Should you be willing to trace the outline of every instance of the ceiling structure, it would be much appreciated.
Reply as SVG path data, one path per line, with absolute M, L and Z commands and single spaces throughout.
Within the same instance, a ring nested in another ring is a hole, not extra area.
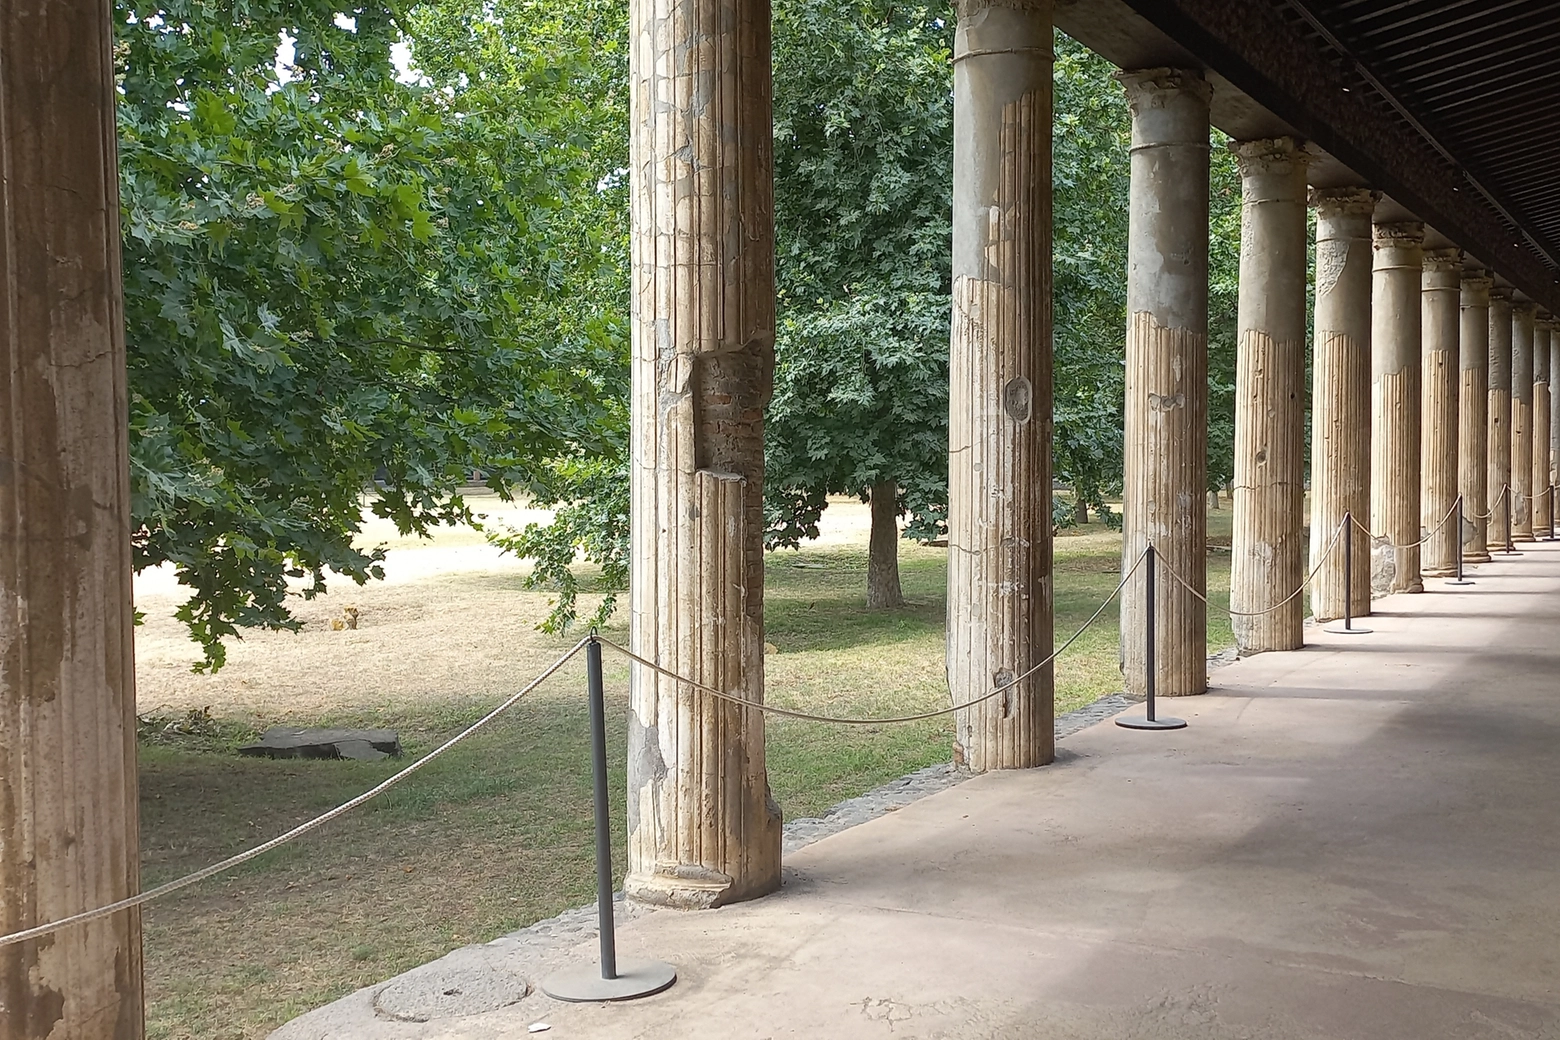
M 1388 193 L 1378 218 L 1421 218 L 1433 229 L 1428 245 L 1454 244 L 1548 309 L 1560 314 L 1560 4 L 1553 0 L 1056 0 L 1056 22 L 1063 30 L 1123 68 L 1189 64 L 1203 68 L 1215 87 L 1211 118 L 1216 127 L 1238 140 L 1295 133 L 1322 153 L 1310 176 L 1317 186 L 1366 185 Z

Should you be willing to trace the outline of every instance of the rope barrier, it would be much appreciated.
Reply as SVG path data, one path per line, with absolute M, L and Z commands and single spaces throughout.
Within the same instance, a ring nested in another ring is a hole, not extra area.
M 1405 550 L 1422 546 L 1437 535 L 1455 513 L 1462 496 L 1459 495 L 1450 509 L 1432 529 L 1417 541 L 1403 545 L 1389 543 L 1394 550 Z M 1355 518 L 1354 522 L 1357 528 L 1371 540 L 1388 537 L 1386 533 L 1379 535 L 1372 532 Z
M 376 797 L 427 765 L 507 711 L 553 675 L 591 641 L 591 636 L 578 642 L 525 686 L 468 728 L 374 787 L 327 812 L 257 846 L 186 876 L 114 903 L 0 937 L 0 948 L 47 935 L 70 926 L 82 924 L 134 908 L 163 897 L 241 865 L 302 836 Z
M 466 729 L 369 790 L 264 843 L 185 876 L 113 903 L 0 937 L 0 947 L 9 946 L 144 905 L 239 866 L 303 836 L 380 795 L 488 725 L 545 682 L 591 643 L 609 647 L 634 663 L 721 700 L 769 714 L 801 720 L 846 725 L 888 725 L 927 720 L 970 708 L 1010 691 L 1053 662 L 1087 632 L 1119 596 L 1151 552 L 1145 546 L 1110 594 L 1076 632 L 1044 659 L 1006 683 L 972 699 L 930 711 L 902 716 L 867 718 L 829 716 L 756 702 L 682 676 L 608 639 L 592 634 L 573 645 L 527 684 Z M 1254 617 L 1273 612 L 1299 596 L 1315 578 L 1336 547 L 1350 517 L 1339 523 L 1324 553 L 1297 589 L 1277 604 L 1258 612 L 1228 611 L 1235 616 Z M 1168 574 L 1202 603 L 1209 604 L 1205 594 L 1197 591 L 1167 560 L 1163 563 Z M 1456 510 L 1455 506 L 1418 545 L 1424 543 L 1441 528 Z M 1367 528 L 1354 521 L 1367 536 L 1373 537 Z M 1502 498 L 1510 491 L 1509 484 L 1502 492 Z
M 185 876 L 114 903 L 0 937 L 0 947 L 9 946 L 144 905 L 239 866 L 299 838 L 380 795 L 489 724 L 554 675 L 562 666 L 593 642 L 614 649 L 627 658 L 668 677 L 725 700 L 768 713 L 807 720 L 850 725 L 881 725 L 918 721 L 965 709 L 1008 692 L 1059 657 L 1096 623 L 1141 566 L 1147 552 L 1145 548 L 1107 598 L 1072 636 L 1043 660 L 1010 681 L 977 698 L 934 711 L 899 717 L 862 719 L 824 716 L 753 702 L 678 675 L 595 633 L 579 641 L 527 684 L 465 730 L 369 790 L 304 823 L 257 846 Z
M 1337 525 L 1331 540 L 1316 564 L 1302 581 L 1299 587 L 1283 599 L 1271 606 L 1257 611 L 1240 611 L 1228 608 L 1227 614 L 1237 617 L 1259 617 L 1275 612 L 1300 596 L 1315 578 L 1330 557 L 1342 536 L 1347 517 Z M 1159 557 L 1167 573 L 1185 590 L 1206 605 L 1210 605 L 1205 594 L 1197 591 L 1160 553 Z
M 1139 555 L 1115 588 L 1081 627 L 1046 658 L 1008 682 L 970 700 L 927 712 L 895 717 L 865 718 L 829 716 L 789 709 L 747 699 L 682 676 L 610 640 L 598 637 L 600 643 L 616 651 L 628 659 L 661 675 L 728 702 L 769 714 L 802 720 L 847 725 L 888 725 L 927 720 L 975 706 L 1011 690 L 1046 666 L 1052 663 L 1087 631 L 1119 595 L 1142 564 L 1147 552 L 1147 548 Z
M 1494 501 L 1490 503 L 1490 508 L 1488 512 L 1484 513 L 1473 513 L 1472 518 L 1479 520 L 1488 520 L 1492 519 L 1498 507 L 1505 499 L 1511 489 L 1509 484 L 1503 486 L 1501 492 Z

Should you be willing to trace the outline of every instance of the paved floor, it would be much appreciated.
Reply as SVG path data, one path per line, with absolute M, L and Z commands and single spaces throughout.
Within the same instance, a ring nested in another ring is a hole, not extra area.
M 1524 556 L 1478 567 L 1475 586 L 1453 589 L 1429 579 L 1427 594 L 1380 600 L 1371 635 L 1347 637 L 1310 630 L 1305 650 L 1250 658 L 1215 672 L 1212 693 L 1169 706 L 1192 724 L 1178 733 L 1132 733 L 1105 722 L 1069 738 L 1053 768 L 979 777 L 793 854 L 783 893 L 755 903 L 699 914 L 650 913 L 623 926 L 619 948 L 676 962 L 681 980 L 663 995 L 624 1005 L 564 1005 L 538 995 L 491 1013 L 408 1024 L 372 1014 L 368 993 L 277 1034 L 296 1039 L 516 1038 L 540 1021 L 558 1038 L 1015 1038 L 1141 1040 L 1152 1038 L 1413 1038 L 1560 1038 L 1560 545 L 1536 544 Z

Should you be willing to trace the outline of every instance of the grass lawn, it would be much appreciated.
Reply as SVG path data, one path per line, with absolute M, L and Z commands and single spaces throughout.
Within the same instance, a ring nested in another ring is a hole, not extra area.
M 576 661 L 505 718 L 389 794 L 294 845 L 146 909 L 149 1036 L 213 1040 L 259 1037 L 296 1014 L 472 942 L 489 939 L 593 898 L 590 801 L 582 659 Z M 232 750 L 257 729 L 274 723 L 390 726 L 399 730 L 410 755 L 420 754 L 474 720 L 568 646 L 532 628 L 548 609 L 545 595 L 521 589 L 522 573 L 511 567 L 423 573 L 303 604 L 302 634 L 256 633 L 234 648 L 229 666 L 215 677 L 189 675 L 190 647 L 161 611 L 138 635 L 140 704 L 159 721 L 143 728 L 141 778 L 144 882 L 154 885 L 250 846 L 352 796 L 397 770 L 397 763 L 283 762 L 239 758 Z M 908 606 L 887 613 L 864 610 L 865 538 L 770 556 L 766 594 L 768 694 L 775 703 L 829 713 L 900 714 L 947 704 L 943 670 L 945 551 L 903 543 L 900 567 Z M 767 735 L 771 785 L 788 818 L 809 815 L 913 769 L 950 758 L 952 723 L 946 719 L 888 727 L 841 727 L 772 718 Z M 1057 641 L 1071 634 L 1114 587 L 1119 577 L 1119 535 L 1094 526 L 1064 532 L 1055 545 Z M 1117 612 L 1113 608 L 1056 666 L 1059 713 L 1119 689 Z M 613 795 L 623 790 L 627 668 L 608 651 L 607 668 Z M 1209 557 L 1210 650 L 1228 646 L 1228 553 Z M 334 632 L 328 622 L 347 602 L 357 606 L 364 623 L 358 631 Z M 1228 543 L 1228 511 L 1211 514 L 1212 541 Z M 619 800 L 613 834 L 625 832 Z M 627 639 L 622 623 L 604 634 Z

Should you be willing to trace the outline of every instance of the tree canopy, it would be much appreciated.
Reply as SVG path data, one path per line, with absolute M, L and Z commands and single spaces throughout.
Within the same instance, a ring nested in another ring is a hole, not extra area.
M 559 84 L 589 65 L 586 43 L 537 35 L 493 77 L 443 5 L 401 13 L 386 5 L 356 6 L 350 19 L 318 0 L 121 2 L 117 5 L 122 216 L 130 399 L 135 568 L 171 563 L 193 594 L 179 612 L 214 667 L 223 661 L 222 640 L 244 626 L 293 627 L 286 600 L 291 579 L 307 597 L 323 589 L 328 569 L 360 582 L 381 574 L 382 551 L 356 546 L 366 486 L 379 481 L 371 509 L 409 533 L 471 517 L 458 488 L 479 468 L 498 490 L 543 484 L 556 460 L 608 450 L 619 421 L 620 319 L 614 310 L 573 306 L 571 288 L 596 277 L 605 257 L 595 211 L 590 112 L 560 101 Z M 426 47 L 417 82 L 397 78 L 390 49 L 410 38 Z
M 908 507 L 914 533 L 936 535 L 946 511 L 950 210 L 952 122 L 949 63 L 953 29 L 945 7 L 865 1 L 844 7 L 815 0 L 781 0 L 775 6 L 775 153 L 777 308 L 775 393 L 766 417 L 766 499 L 769 545 L 794 547 L 815 534 L 829 494 L 878 495 L 873 521 L 882 528 Z M 888 580 L 892 563 L 877 552 L 872 563 Z M 873 541 L 892 552 L 898 530 Z M 899 599 L 896 577 L 884 603 Z

